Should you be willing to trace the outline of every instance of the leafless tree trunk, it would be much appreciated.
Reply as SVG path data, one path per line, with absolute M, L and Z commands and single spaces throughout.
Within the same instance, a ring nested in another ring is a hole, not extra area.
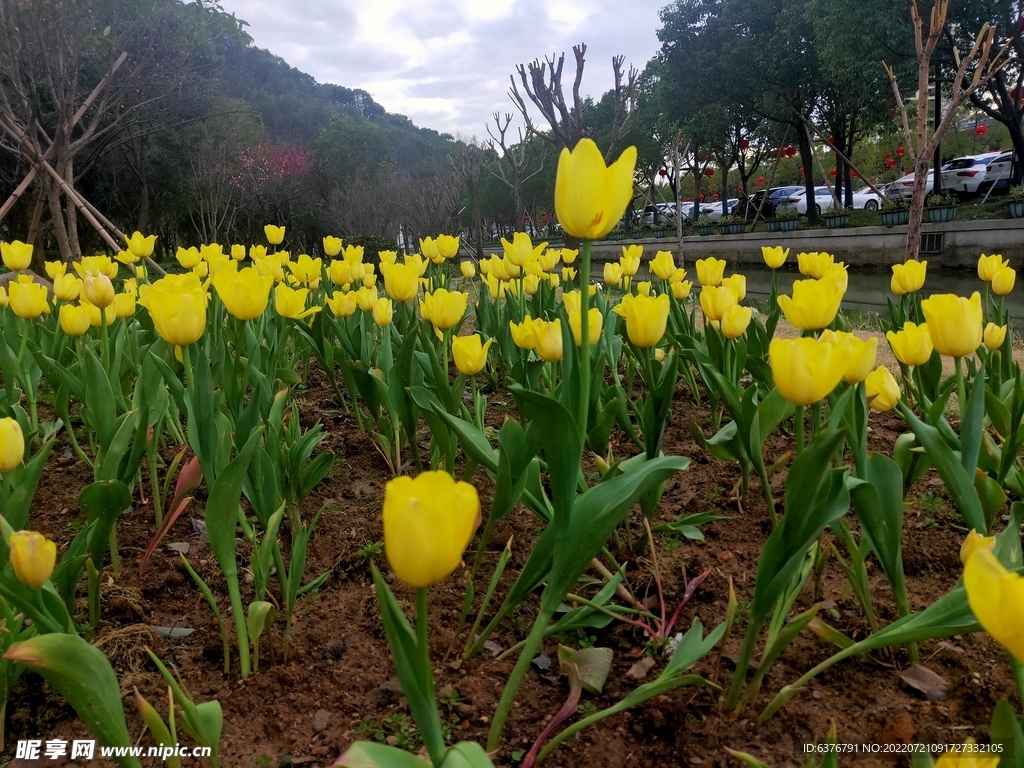
M 499 161 L 496 172 L 491 170 L 492 175 L 498 178 L 512 190 L 515 217 L 515 221 L 522 221 L 526 215 L 526 206 L 523 197 L 523 184 L 541 172 L 544 166 L 544 154 L 543 147 L 547 145 L 543 143 L 539 165 L 531 172 L 527 173 L 527 142 L 530 136 L 529 130 L 525 138 L 521 129 L 519 129 L 519 144 L 509 147 L 506 140 L 506 134 L 513 116 L 506 112 L 503 117 L 496 111 L 493 115 L 498 134 L 496 138 L 489 125 L 486 127 L 491 139 L 490 146 L 493 151 L 495 143 L 500 147 L 502 156 L 509 164 L 510 174 L 506 174 L 504 165 Z
M 936 0 L 931 10 L 928 37 L 924 38 L 923 23 L 915 0 L 910 0 L 918 63 L 918 103 L 916 137 L 911 134 L 909 119 L 893 69 L 883 62 L 883 66 L 889 78 L 902 119 L 905 144 L 910 154 L 915 178 L 909 213 L 905 261 L 917 259 L 919 254 L 926 188 L 932 158 L 961 104 L 1007 64 L 1007 46 L 997 52 L 993 51 L 995 28 L 987 24 L 983 25 L 968 56 L 962 60 L 955 45 L 953 51 L 958 68 L 953 80 L 951 98 L 946 102 L 945 113 L 929 138 L 928 133 L 928 87 L 931 58 L 944 28 L 950 0 Z M 964 86 L 964 78 L 969 67 L 974 71 L 969 83 Z

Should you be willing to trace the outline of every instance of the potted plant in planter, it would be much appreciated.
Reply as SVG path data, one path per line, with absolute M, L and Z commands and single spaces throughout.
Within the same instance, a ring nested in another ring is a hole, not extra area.
M 846 209 L 837 205 L 833 205 L 824 211 L 823 218 L 826 226 L 830 229 L 842 228 L 849 225 L 849 215 Z
M 768 232 L 794 231 L 798 225 L 798 214 L 795 208 L 790 207 L 786 207 L 777 210 L 773 219 L 766 220 L 766 228 Z
M 707 217 L 701 216 L 697 221 L 695 226 L 699 235 L 703 236 L 710 235 L 714 232 L 714 226 L 710 220 Z
M 1019 185 L 1012 188 L 1009 193 L 1009 207 L 1010 213 L 1013 218 L 1024 218 L 1024 186 Z
M 909 216 L 909 209 L 907 201 L 899 196 L 887 196 L 883 202 L 882 206 L 881 217 L 882 223 L 887 227 L 907 223 Z
M 932 194 L 926 200 L 926 205 L 929 221 L 933 223 L 949 222 L 955 218 L 957 209 L 955 196 L 949 195 L 944 195 Z
M 746 225 L 744 219 L 738 216 L 730 215 L 721 216 L 717 223 L 719 232 L 724 235 L 741 234 L 744 230 Z

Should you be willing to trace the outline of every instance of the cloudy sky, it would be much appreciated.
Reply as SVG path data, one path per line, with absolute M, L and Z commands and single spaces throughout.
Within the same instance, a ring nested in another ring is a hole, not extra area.
M 222 0 L 222 8 L 247 21 L 255 44 L 284 58 L 289 64 L 314 76 L 317 80 L 365 90 L 389 111 L 406 114 L 418 125 L 468 137 L 486 138 L 485 126 L 494 111 L 514 111 L 506 93 L 516 65 L 565 51 L 566 57 L 563 79 L 568 91 L 574 75 L 573 44 L 588 44 L 583 91 L 597 98 L 613 85 L 611 56 L 621 54 L 640 70 L 657 51 L 658 10 L 669 0 L 392 0 L 305 0 L 297 5 L 279 0 Z

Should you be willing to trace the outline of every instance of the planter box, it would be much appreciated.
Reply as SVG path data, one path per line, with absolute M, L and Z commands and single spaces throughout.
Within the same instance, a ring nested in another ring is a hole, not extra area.
M 794 231 L 797 227 L 799 223 L 798 219 L 770 219 L 765 221 L 766 230 L 770 232 L 777 232 Z
M 634 239 L 641 239 L 643 235 L 643 232 L 639 230 L 635 230 L 631 232 L 633 240 Z
M 909 209 L 898 209 L 900 210 L 882 211 L 881 216 L 882 224 L 887 227 L 892 227 L 896 225 L 907 224 L 909 217 Z
M 697 226 L 696 229 L 699 235 L 704 236 L 713 234 L 714 230 L 714 225 L 706 225 L 704 226 Z
M 830 229 L 844 228 L 849 225 L 849 216 L 845 214 L 840 214 L 838 215 L 825 215 L 824 218 L 825 225 Z
M 655 237 L 657 238 L 661 238 L 665 237 L 666 233 L 666 230 L 660 229 L 655 231 Z
M 1011 200 L 1009 204 L 1009 209 L 1010 213 L 1013 218 L 1024 218 L 1024 200 Z
M 930 222 L 935 223 L 949 222 L 955 219 L 957 208 L 956 206 L 935 206 L 927 209 L 928 218 Z
M 731 224 L 719 225 L 719 233 L 725 235 L 742 234 L 745 228 L 745 224 L 739 223 L 741 224 Z

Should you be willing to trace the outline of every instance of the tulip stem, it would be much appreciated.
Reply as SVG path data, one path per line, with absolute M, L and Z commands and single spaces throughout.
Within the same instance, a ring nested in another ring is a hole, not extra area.
M 1012 654 L 1008 654 L 1010 665 L 1013 672 L 1014 678 L 1017 685 L 1019 694 L 1022 702 L 1024 702 L 1024 665 L 1014 656 Z
M 107 307 L 100 307 L 101 329 L 101 346 L 103 357 L 103 367 L 105 372 L 109 375 L 110 358 L 109 355 L 109 334 L 107 324 Z
M 585 440 L 587 433 L 587 425 L 589 412 L 590 392 L 590 363 L 589 292 L 591 261 L 591 242 L 588 238 L 581 241 L 580 296 L 580 333 L 581 339 L 579 364 L 580 368 L 579 375 L 580 389 L 578 395 L 578 424 L 581 440 Z
M 805 406 L 799 405 L 796 408 L 794 420 L 795 424 L 796 450 L 796 454 L 798 457 L 804 448 L 805 430 Z
M 525 674 L 543 639 L 554 612 L 544 606 L 542 598 L 542 604 L 529 635 L 523 646 L 516 664 L 509 677 L 495 712 L 489 734 L 486 748 L 488 753 L 493 753 L 499 748 L 502 731 Z M 589 256 L 584 261 L 584 266 L 589 268 Z M 583 241 L 585 245 L 589 250 L 589 241 Z
M 960 427 L 962 432 L 963 426 L 963 420 L 967 402 L 965 384 L 961 362 L 961 357 L 955 357 L 954 361 L 957 391 L 958 397 L 958 409 L 960 417 L 961 426 Z

